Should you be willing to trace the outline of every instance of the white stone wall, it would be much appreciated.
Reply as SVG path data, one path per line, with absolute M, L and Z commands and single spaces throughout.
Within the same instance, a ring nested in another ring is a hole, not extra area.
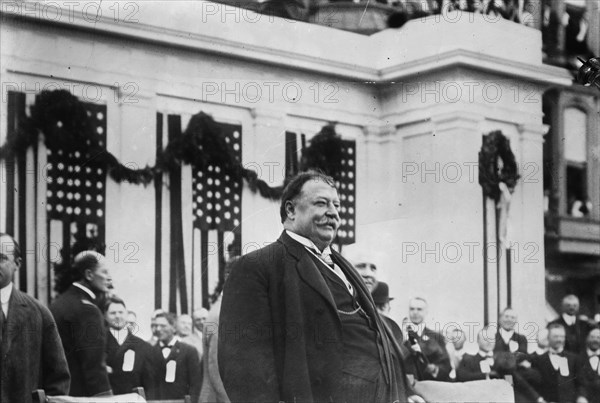
M 399 321 L 405 316 L 408 298 L 417 294 L 429 299 L 432 322 L 481 322 L 483 317 L 482 264 L 482 202 L 476 167 L 482 134 L 499 128 L 508 136 L 520 166 L 531 162 L 532 181 L 518 184 L 511 211 L 510 238 L 520 244 L 520 260 L 513 264 L 513 305 L 521 313 L 521 323 L 541 319 L 544 311 L 544 276 L 541 167 L 542 155 L 541 93 L 548 84 L 569 84 L 567 73 L 541 64 L 541 33 L 506 21 L 492 21 L 466 14 L 449 20 L 432 18 L 410 22 L 401 30 L 388 30 L 369 37 L 333 29 L 254 14 L 211 2 L 175 2 L 103 3 L 100 15 L 92 3 L 78 3 L 70 16 L 64 8 L 59 18 L 38 3 L 27 2 L 31 9 L 3 4 L 0 51 L 3 96 L 12 88 L 33 93 L 47 85 L 70 89 L 83 99 L 108 105 L 108 149 L 122 161 L 140 166 L 155 163 L 156 111 L 188 115 L 203 110 L 220 121 L 239 123 L 243 128 L 243 163 L 259 172 L 262 179 L 274 186 L 283 182 L 285 130 L 314 134 L 328 121 L 337 121 L 340 135 L 357 141 L 357 244 L 382 257 L 381 278 L 389 282 L 394 299 L 392 315 Z M 154 188 L 117 183 L 107 180 L 106 244 L 120 250 L 113 267 L 114 285 L 138 316 L 143 337 L 149 335 L 149 316 L 154 306 Z M 250 251 L 275 239 L 281 230 L 277 204 L 243 189 L 243 251 Z M 184 222 L 188 279 L 191 274 L 191 219 Z M 126 243 L 135 243 L 137 264 L 123 262 Z M 523 244 L 533 243 L 537 262 L 524 262 Z M 1 104 L 3 143 L 6 124 L 6 102 Z M 459 245 L 462 258 L 455 261 L 453 243 Z M 0 215 L 0 230 L 6 227 L 5 217 Z M 6 191 L 5 182 L 0 187 L 0 201 Z M 434 250 L 438 251 L 422 256 L 423 249 Z M 184 169 L 184 182 L 190 174 Z

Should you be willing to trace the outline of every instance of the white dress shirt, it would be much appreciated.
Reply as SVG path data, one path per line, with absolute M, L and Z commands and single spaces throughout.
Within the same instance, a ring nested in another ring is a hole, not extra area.
M 350 294 L 353 294 L 353 287 L 346 277 L 342 270 L 334 263 L 329 264 L 327 260 L 331 261 L 331 248 L 328 246 L 321 252 L 319 248 L 309 239 L 288 230 L 285 232 L 293 239 L 300 243 L 311 253 L 315 256 L 330 270 L 338 277 L 343 281 L 346 286 L 347 290 Z
M 576 320 L 576 316 L 574 315 L 569 315 L 565 313 L 563 313 L 562 316 L 563 319 L 568 326 L 572 326 L 575 324 Z
M 10 296 L 11 296 L 13 288 L 13 284 L 11 281 L 10 283 L 0 290 L 0 298 L 1 304 L 5 319 L 8 317 L 8 312 Z

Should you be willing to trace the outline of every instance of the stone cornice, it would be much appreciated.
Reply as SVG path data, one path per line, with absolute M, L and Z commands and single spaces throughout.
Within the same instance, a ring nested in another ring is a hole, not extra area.
M 454 66 L 466 66 L 479 70 L 547 85 L 570 85 L 571 78 L 566 70 L 531 62 L 532 58 L 517 61 L 482 52 L 472 46 L 461 49 L 460 44 L 435 50 L 424 56 L 412 58 L 407 50 L 396 48 L 403 38 L 407 41 L 428 27 L 413 23 L 398 31 L 366 36 L 317 25 L 290 21 L 224 5 L 205 1 L 158 1 L 136 2 L 137 13 L 132 16 L 136 23 L 126 21 L 126 13 L 123 9 L 119 19 L 114 18 L 115 8 L 124 7 L 132 2 L 64 2 L 78 5 L 73 10 L 62 8 L 61 18 L 51 18 L 48 12 L 43 13 L 43 3 L 28 0 L 23 2 L 2 2 L 0 13 L 3 19 L 16 18 L 36 23 L 84 30 L 99 35 L 123 37 L 131 40 L 225 56 L 232 59 L 244 60 L 276 67 L 306 71 L 353 81 L 383 84 Z M 481 37 L 485 37 L 488 30 L 492 36 L 506 24 L 513 24 L 505 21 L 495 24 L 484 24 L 483 20 L 472 26 L 457 24 L 434 24 L 435 29 L 460 34 L 468 28 L 478 30 Z M 539 32 L 520 27 L 513 27 L 533 45 L 537 46 Z M 390 62 L 384 56 L 391 49 L 398 49 Z M 285 37 L 275 32 L 286 32 Z

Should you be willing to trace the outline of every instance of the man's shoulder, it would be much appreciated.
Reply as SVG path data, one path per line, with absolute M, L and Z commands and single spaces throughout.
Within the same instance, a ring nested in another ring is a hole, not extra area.
M 241 265 L 245 266 L 258 264 L 263 265 L 273 263 L 279 263 L 288 254 L 285 245 L 279 241 L 275 241 L 261 248 L 248 253 L 242 256 L 235 264 L 235 266 Z
M 24 305 L 30 309 L 34 309 L 39 311 L 43 314 L 49 313 L 49 309 L 45 306 L 39 301 L 26 293 L 16 289 L 13 289 L 12 294 L 12 298 L 14 298 L 15 302 L 19 304 Z
M 198 355 L 197 349 L 193 346 L 186 342 L 182 340 L 178 340 L 178 347 L 180 354 L 187 355 L 193 355 L 197 357 Z

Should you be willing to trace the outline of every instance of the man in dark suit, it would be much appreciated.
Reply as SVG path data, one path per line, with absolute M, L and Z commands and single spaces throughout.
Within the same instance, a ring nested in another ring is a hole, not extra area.
M 198 402 L 202 381 L 202 370 L 197 350 L 192 346 L 182 342 L 176 334 L 176 318 L 174 314 L 161 312 L 157 314 L 154 318 L 158 336 L 158 342 L 153 348 L 153 365 L 157 370 L 157 381 L 160 399 L 182 399 L 187 395 L 191 396 L 192 402 Z
M 515 330 L 515 326 L 517 322 L 517 313 L 511 308 L 505 308 L 500 315 L 498 331 L 495 337 L 495 343 L 494 352 L 505 352 L 516 353 L 518 352 L 526 355 L 528 351 L 528 342 L 525 336 L 518 334 Z
M 579 373 L 580 369 L 577 356 L 569 352 L 564 350 L 565 340 L 565 328 L 561 325 L 556 323 L 548 325 L 548 334 L 549 350 L 542 355 L 531 356 L 532 369 L 538 371 L 540 378 L 538 384 L 534 385 L 537 391 L 545 401 L 561 403 L 576 402 L 580 403 L 588 401 L 583 397 L 584 393 L 582 386 L 582 378 Z
M 411 354 L 411 358 L 414 363 L 413 367 L 415 371 L 414 375 L 419 380 L 427 380 L 450 381 L 451 363 L 446 348 L 445 339 L 443 335 L 427 327 L 425 322 L 428 306 L 426 300 L 420 297 L 416 297 L 409 300 L 409 322 L 407 325 L 406 331 L 408 338 L 405 342 L 405 345 Z
M 589 332 L 586 343 L 586 351 L 580 355 L 580 362 L 581 368 L 580 373 L 582 378 L 583 390 L 583 395 L 587 398 L 590 403 L 600 403 L 600 329 L 594 328 Z
M 54 319 L 49 310 L 36 300 L 15 288 L 12 281 L 15 272 L 21 265 L 20 249 L 17 243 L 10 235 L 0 233 L 0 297 L 2 304 L 0 315 L 0 402 L 31 402 L 31 392 L 36 389 L 43 389 L 50 395 L 62 395 L 68 393 L 70 377 L 64 352 Z
M 78 254 L 74 259 L 71 274 L 75 280 L 67 290 L 61 294 L 57 298 L 51 305 L 50 309 L 55 318 L 64 348 L 71 376 L 70 396 L 96 396 L 112 394 L 105 361 L 106 332 L 102 312 L 96 305 L 97 295 L 108 292 L 111 280 L 106 260 L 101 254 L 93 251 L 85 251 Z
M 404 372 L 399 348 L 390 331 L 384 324 L 363 281 L 348 261 L 330 248 L 340 224 L 340 202 L 333 178 L 314 172 L 305 172 L 294 177 L 284 189 L 280 209 L 280 216 L 285 230 L 275 243 L 242 257 L 236 262 L 224 288 L 219 330 L 218 360 L 221 376 L 228 396 L 234 402 L 295 402 L 386 402 L 423 400 L 413 396 Z
M 550 323 L 553 324 L 561 324 L 564 328 L 566 333 L 565 350 L 566 350 L 578 355 L 585 350 L 585 341 L 590 330 L 594 327 L 592 324 L 578 316 L 580 305 L 578 297 L 571 294 L 565 296 L 562 301 L 561 308 L 562 312 L 560 317 Z
M 488 336 L 487 329 L 482 329 L 477 336 L 477 340 L 479 351 L 473 355 L 465 353 L 457 369 L 457 381 L 462 382 L 495 378 L 500 377 L 494 366 L 494 352 L 495 340 L 493 336 Z
M 152 347 L 140 338 L 131 333 L 127 320 L 127 312 L 124 301 L 112 295 L 107 302 L 105 312 L 106 321 L 108 325 L 106 347 L 106 360 L 109 379 L 114 394 L 121 394 L 130 393 L 134 387 L 143 387 L 148 398 L 155 398 L 155 377 L 152 356 Z

